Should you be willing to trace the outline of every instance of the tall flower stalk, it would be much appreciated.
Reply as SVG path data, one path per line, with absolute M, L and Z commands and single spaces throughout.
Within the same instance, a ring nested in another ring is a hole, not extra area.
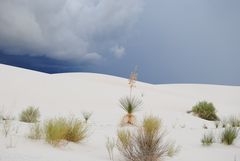
M 136 85 L 135 85 L 137 80 L 137 68 L 136 66 L 133 72 L 131 72 L 129 80 L 129 84 L 128 82 L 130 89 L 130 99 L 132 96 L 132 91 L 134 87 L 136 87 Z

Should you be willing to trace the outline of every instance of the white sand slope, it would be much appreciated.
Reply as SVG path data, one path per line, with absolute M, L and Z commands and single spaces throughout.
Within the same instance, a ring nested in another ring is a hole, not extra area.
M 7 148 L 12 137 L 6 138 L 0 133 L 0 161 L 51 161 L 55 160 L 60 161 L 105 161 L 109 160 L 105 146 L 106 136 L 115 137 L 119 122 L 125 113 L 118 105 L 118 99 L 129 94 L 128 80 L 121 78 L 107 75 L 86 73 L 47 74 L 23 69 L 0 64 L 0 110 L 16 118 L 12 126 L 19 130 L 12 135 L 14 148 Z M 232 115 L 240 115 L 240 87 L 236 86 L 203 85 L 197 84 L 155 85 L 139 82 L 135 86 L 133 94 L 142 97 L 144 102 L 142 110 L 135 114 L 140 121 L 147 114 L 153 114 L 159 116 L 163 121 L 168 131 L 169 137 L 182 147 L 178 155 L 172 158 L 166 158 L 170 161 L 234 161 L 235 158 L 240 161 L 240 136 L 234 143 L 234 145 L 228 146 L 216 143 L 209 147 L 203 147 L 200 141 L 204 132 L 212 130 L 218 135 L 221 129 L 215 130 L 213 122 L 203 120 L 185 112 L 199 101 L 205 100 L 213 102 L 217 109 L 219 117 L 226 117 Z M 42 121 L 49 118 L 57 116 L 65 116 L 74 115 L 81 118 L 81 111 L 92 111 L 93 114 L 90 120 L 91 126 L 91 134 L 87 140 L 82 143 L 77 144 L 71 143 L 59 148 L 55 148 L 48 144 L 43 140 L 37 141 L 33 141 L 26 138 L 30 124 L 22 123 L 17 121 L 20 112 L 29 105 L 39 107 Z M 115 154 L 116 161 L 119 157 L 116 149 Z M 208 125 L 208 129 L 203 129 L 204 124 Z

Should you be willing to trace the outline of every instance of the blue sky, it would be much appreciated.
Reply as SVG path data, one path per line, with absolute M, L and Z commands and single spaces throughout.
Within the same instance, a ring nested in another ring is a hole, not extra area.
M 107 0 L 54 0 L 50 1 L 44 0 L 38 0 L 34 1 L 28 0 L 19 1 L 15 0 L 7 1 L 8 0 L 0 1 L 0 63 L 8 64 L 51 73 L 76 71 L 85 72 L 94 72 L 114 75 L 118 76 L 127 77 L 137 64 L 138 70 L 139 80 L 152 83 L 202 83 L 236 85 L 240 85 L 240 77 L 239 73 L 240 65 L 240 1 L 236 0 L 232 0 L 228 1 L 224 0 L 153 0 L 149 1 L 141 0 L 123 0 L 119 1 Z

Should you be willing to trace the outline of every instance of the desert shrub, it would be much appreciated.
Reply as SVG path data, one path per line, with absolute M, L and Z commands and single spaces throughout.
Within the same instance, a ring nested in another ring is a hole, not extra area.
M 84 112 L 86 111 L 82 112 L 82 115 L 86 123 L 87 123 L 91 116 L 92 116 L 92 112 Z
M 40 116 L 40 114 L 39 109 L 31 106 L 21 112 L 20 117 L 20 121 L 30 123 L 34 123 L 38 121 Z
M 214 141 L 214 136 L 212 132 L 206 134 L 204 134 L 202 140 L 201 138 L 202 145 L 208 146 L 212 144 Z
M 107 136 L 106 147 L 108 152 L 109 158 L 110 160 L 114 160 L 113 155 L 113 151 L 116 144 L 114 139 L 113 138 L 111 139 L 108 137 Z
M 126 114 L 124 118 L 123 119 L 124 124 L 125 122 L 129 124 L 133 124 L 135 123 L 135 119 L 136 119 L 134 115 L 132 114 L 135 112 L 140 109 L 140 108 L 142 104 L 142 100 L 137 98 L 138 97 L 124 97 L 122 98 L 121 98 L 119 102 L 120 102 L 120 106 L 123 110 L 127 112 L 127 116 Z
M 227 145 L 231 145 L 237 137 L 238 135 L 239 130 L 236 128 L 230 127 L 226 127 L 228 128 L 225 128 L 221 135 L 221 142 Z
M 55 118 L 47 121 L 44 126 L 46 141 L 51 144 L 56 146 L 57 145 L 59 144 L 61 140 L 64 140 L 68 129 L 67 126 L 67 120 L 65 118 L 61 117 L 59 118 Z
M 55 118 L 47 121 L 44 126 L 45 133 L 46 137 L 46 141 L 51 144 L 57 146 L 63 140 L 65 140 L 73 142 L 78 142 L 84 139 L 87 135 L 87 126 L 84 124 L 79 120 L 75 118 L 71 118 L 69 119 L 61 117 L 59 118 Z
M 218 117 L 217 117 L 215 108 L 213 104 L 205 101 L 201 101 L 203 102 L 200 102 L 194 106 L 192 108 L 192 112 L 199 117 L 204 119 L 213 121 L 214 120 L 218 120 Z
M 118 149 L 124 158 L 128 161 L 156 161 L 164 159 L 168 154 L 169 149 L 171 149 L 169 144 L 163 140 L 165 135 L 163 134 L 165 134 L 161 127 L 161 123 L 160 119 L 156 117 L 151 116 L 149 117 L 145 117 L 142 126 L 137 129 L 137 131 L 133 132 L 124 131 L 118 132 L 118 140 L 117 145 Z
M 240 118 L 239 118 L 236 116 L 230 116 L 227 122 L 229 122 L 227 123 L 233 127 L 240 127 Z
M 41 123 L 36 123 L 31 127 L 30 132 L 28 136 L 28 138 L 33 139 L 41 139 L 43 132 L 43 130 L 40 124 Z
M 88 131 L 87 125 L 82 122 L 79 120 L 75 118 L 72 118 L 67 121 L 67 132 L 65 138 L 65 140 L 73 142 L 78 142 L 86 138 L 87 136 L 87 129 Z

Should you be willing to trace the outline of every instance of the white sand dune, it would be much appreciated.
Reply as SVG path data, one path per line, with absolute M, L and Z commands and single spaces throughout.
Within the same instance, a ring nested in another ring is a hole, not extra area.
M 128 80 L 122 78 L 106 75 L 90 73 L 47 74 L 0 64 L 0 110 L 10 114 L 17 120 L 20 112 L 29 105 L 39 107 L 42 121 L 51 117 L 74 115 L 81 118 L 81 111 L 92 111 L 93 113 L 90 121 L 91 125 L 91 134 L 85 142 L 77 144 L 71 143 L 59 148 L 55 148 L 49 145 L 42 140 L 38 141 L 33 141 L 26 138 L 27 133 L 29 129 L 29 124 L 14 121 L 14 126 L 18 128 L 18 132 L 13 136 L 14 148 L 6 148 L 11 138 L 6 138 L 0 133 L 0 161 L 51 161 L 55 160 L 60 161 L 105 161 L 109 160 L 105 146 L 106 136 L 115 137 L 119 122 L 125 113 L 119 108 L 118 99 L 129 94 Z M 172 158 L 166 158 L 170 161 L 234 161 L 234 156 L 240 161 L 240 137 L 235 141 L 234 145 L 228 146 L 216 143 L 209 147 L 203 147 L 200 141 L 204 131 L 208 131 L 213 130 L 217 135 L 221 129 L 216 130 L 213 123 L 209 121 L 203 120 L 185 112 L 199 101 L 205 100 L 213 102 L 217 110 L 220 117 L 226 117 L 232 115 L 240 115 L 240 86 L 234 86 L 207 85 L 199 84 L 182 84 L 160 85 L 154 85 L 141 82 L 137 82 L 136 87 L 133 91 L 133 94 L 143 98 L 143 109 L 135 114 L 140 121 L 147 114 L 153 114 L 158 116 L 162 119 L 170 137 L 182 148 L 179 154 Z M 118 154 L 116 149 L 115 154 L 115 160 L 118 160 Z M 208 129 L 203 129 L 204 124 L 208 125 Z

